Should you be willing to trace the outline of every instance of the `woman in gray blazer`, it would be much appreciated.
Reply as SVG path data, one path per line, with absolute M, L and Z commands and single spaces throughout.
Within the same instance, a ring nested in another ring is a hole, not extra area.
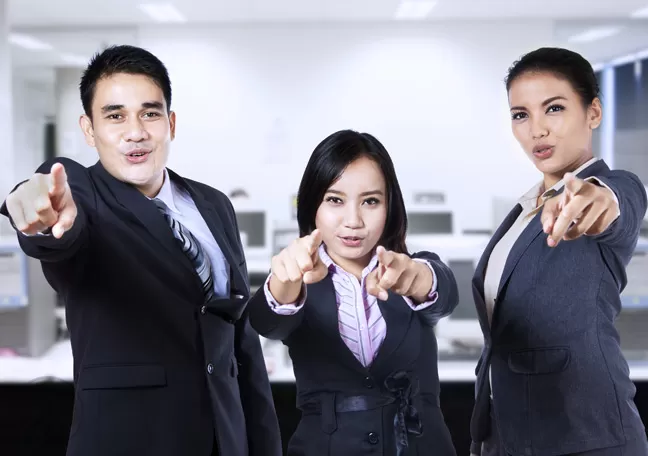
M 523 455 L 648 456 L 645 430 L 634 403 L 635 391 L 613 322 L 621 309 L 620 293 L 626 285 L 626 268 L 637 242 L 640 225 L 647 208 L 646 190 L 638 178 L 628 171 L 612 170 L 601 160 L 594 158 L 591 132 L 601 124 L 602 111 L 597 80 L 590 64 L 582 56 L 565 49 L 541 48 L 525 55 L 511 67 L 506 81 L 514 136 L 544 178 L 519 199 L 518 203 L 495 233 L 481 259 L 473 281 L 473 291 L 486 344 L 477 367 L 476 402 L 471 422 L 472 453 L 493 456 Z

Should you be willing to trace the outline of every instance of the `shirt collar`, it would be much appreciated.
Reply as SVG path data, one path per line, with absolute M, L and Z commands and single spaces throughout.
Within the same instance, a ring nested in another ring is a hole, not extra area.
M 174 200 L 174 189 L 168 172 L 166 168 L 164 170 L 164 179 L 163 184 L 159 192 L 155 198 L 160 200 L 165 203 L 169 210 L 175 213 L 180 214 L 180 212 L 177 207 Z
M 319 248 L 319 255 L 321 260 L 327 267 L 329 271 L 334 272 L 343 272 L 348 274 L 348 271 L 346 271 L 335 263 L 330 257 L 326 251 L 325 245 L 321 244 Z M 376 254 L 374 253 L 368 265 L 363 269 L 362 274 L 362 278 L 366 277 L 370 273 L 377 267 L 378 263 L 378 259 Z
M 560 179 L 555 185 L 541 193 L 543 186 L 543 182 L 541 181 L 537 183 L 518 200 L 519 203 L 524 206 L 532 203 L 535 208 L 535 200 L 539 197 L 541 197 L 543 203 L 548 199 L 552 197 L 564 187 L 564 179 Z M 585 169 L 601 159 L 598 158 L 592 158 L 571 173 L 577 175 Z

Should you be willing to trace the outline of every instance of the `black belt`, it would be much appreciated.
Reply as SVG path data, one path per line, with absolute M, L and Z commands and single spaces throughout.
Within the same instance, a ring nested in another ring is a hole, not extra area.
M 339 393 L 321 393 L 317 399 L 309 400 L 299 406 L 300 410 L 305 414 L 322 414 L 322 430 L 329 434 L 335 431 L 337 427 L 335 413 L 341 413 L 373 410 L 393 403 L 397 403 L 397 410 L 394 419 L 394 432 L 397 456 L 406 456 L 409 445 L 409 434 L 417 438 L 423 434 L 422 424 L 417 410 L 412 404 L 412 398 L 419 394 L 418 385 L 412 385 L 412 380 L 408 373 L 400 371 L 389 376 L 384 382 L 385 390 L 391 395 L 387 396 L 370 396 L 366 395 L 348 396 L 343 396 Z

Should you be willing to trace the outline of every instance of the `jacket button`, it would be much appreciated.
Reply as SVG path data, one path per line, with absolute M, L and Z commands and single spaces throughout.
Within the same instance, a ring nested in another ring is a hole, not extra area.
M 369 389 L 373 388 L 374 387 L 374 383 L 372 379 L 370 377 L 366 377 L 363 382 L 365 387 Z
M 213 364 L 209 363 L 207 366 L 207 371 L 211 376 L 212 372 L 213 374 L 214 368 Z
M 379 439 L 378 434 L 377 434 L 374 432 L 370 432 L 368 435 L 368 442 L 373 445 L 377 444 L 379 441 Z

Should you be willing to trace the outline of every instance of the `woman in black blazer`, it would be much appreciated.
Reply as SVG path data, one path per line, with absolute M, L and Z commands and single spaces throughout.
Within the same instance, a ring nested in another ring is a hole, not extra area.
M 458 302 L 457 286 L 452 273 L 433 253 L 425 252 L 409 255 L 404 241 L 407 226 L 405 207 L 391 159 L 381 143 L 366 133 L 340 131 L 323 140 L 312 154 L 299 188 L 297 214 L 301 237 L 272 259 L 272 271 L 267 281 L 248 304 L 252 326 L 264 337 L 283 341 L 289 349 L 296 379 L 297 404 L 303 416 L 287 448 L 290 456 L 350 456 L 355 455 L 416 456 L 455 456 L 455 451 L 439 405 L 439 383 L 437 365 L 437 344 L 433 328 L 439 319 L 450 314 Z
M 544 179 L 524 195 L 494 235 L 479 264 L 474 279 L 474 294 L 486 344 L 477 368 L 476 403 L 471 423 L 472 453 L 488 456 L 525 455 L 648 456 L 645 430 L 634 403 L 635 388 L 629 377 L 629 367 L 622 353 L 614 320 L 621 308 L 620 293 L 626 285 L 625 269 L 633 253 L 647 205 L 645 187 L 633 173 L 610 169 L 603 161 L 593 158 L 592 131 L 601 124 L 602 111 L 597 80 L 590 64 L 579 55 L 566 49 L 542 48 L 525 55 L 510 68 L 506 83 L 514 135 Z

